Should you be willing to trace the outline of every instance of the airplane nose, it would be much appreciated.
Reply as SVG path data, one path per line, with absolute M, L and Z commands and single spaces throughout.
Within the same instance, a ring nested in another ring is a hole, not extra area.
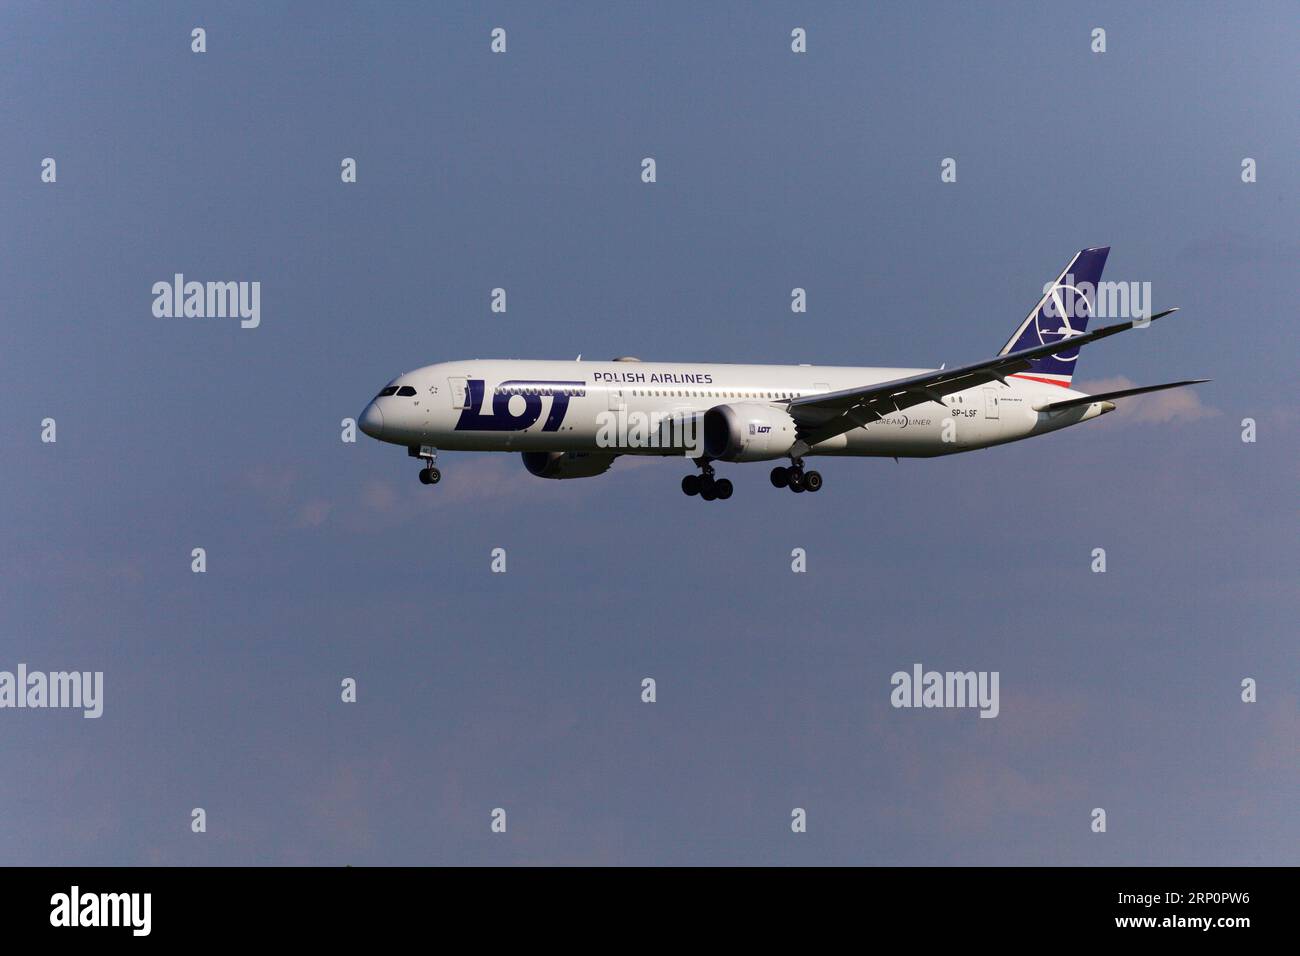
M 384 427 L 384 421 L 382 413 L 373 400 L 363 412 L 359 421 L 359 426 L 364 433 L 373 438 L 380 438 Z

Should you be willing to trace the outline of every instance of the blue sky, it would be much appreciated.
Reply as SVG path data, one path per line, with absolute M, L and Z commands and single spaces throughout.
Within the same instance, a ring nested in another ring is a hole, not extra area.
M 1289 4 L 1194 4 L 649 5 L 21 4 L 0 11 L 0 294 L 7 467 L 0 472 L 0 668 L 104 670 L 105 714 L 0 710 L 0 815 L 10 823 L 0 863 L 449 863 L 1294 864 L 1300 843 L 1295 490 L 1296 36 Z M 644 359 L 926 366 L 994 353 L 1075 249 L 1112 245 L 1106 279 L 1152 282 L 1156 308 L 1181 306 L 1178 316 L 1087 350 L 1078 382 L 1215 380 L 1191 392 L 1135 400 L 1104 420 L 1031 442 L 934 461 L 826 460 L 824 492 L 795 498 L 769 487 L 764 466 L 728 466 L 736 497 L 709 507 L 680 494 L 681 462 L 625 463 L 593 481 L 542 482 L 512 456 L 443 455 L 444 483 L 426 489 L 400 449 L 339 441 L 339 424 L 398 372 L 450 358 L 641 355 Z M 889 675 L 912 666 L 1001 672 L 1001 715 L 891 709 Z M 152 317 L 152 284 L 174 275 L 262 282 L 262 325 Z M 790 808 L 808 809 L 808 833 L 790 833 Z M 494 26 L 509 32 L 505 56 L 487 50 Z M 358 183 L 340 183 L 341 158 L 358 159 Z M 794 26 L 808 29 L 808 54 L 789 52 Z M 789 312 L 794 286 L 808 289 L 808 314 Z M 1259 681 L 1259 703 L 1240 702 L 1241 678 Z M 492 808 L 507 808 L 508 833 L 489 833 Z M 341 678 L 358 680 L 358 703 L 339 702 Z M 642 157 L 656 157 L 658 183 L 639 182 Z M 1091 808 L 1107 809 L 1108 833 L 1089 832 Z M 190 833 L 190 808 L 207 810 L 208 833 Z M 488 311 L 495 286 L 508 289 L 508 313 Z M 190 573 L 191 548 L 206 548 L 209 571 Z M 958 182 L 939 183 L 942 158 L 957 159 Z M 508 550 L 508 573 L 488 572 L 495 547 Z M 208 52 L 190 53 L 192 27 L 206 28 Z M 808 551 L 808 574 L 790 573 L 794 547 Z M 40 182 L 42 158 L 57 159 L 58 183 Z M 1095 547 L 1107 549 L 1107 574 L 1089 572 Z M 58 443 L 39 441 L 45 417 L 57 420 Z M 645 676 L 657 680 L 658 702 L 640 703 Z M 1107 29 L 1107 53 L 1089 50 L 1095 26 Z M 1258 182 L 1241 182 L 1242 158 L 1257 160 Z

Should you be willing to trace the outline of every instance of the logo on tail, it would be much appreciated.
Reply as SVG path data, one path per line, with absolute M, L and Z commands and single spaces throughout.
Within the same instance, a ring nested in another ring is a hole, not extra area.
M 1083 334 L 1094 312 L 1097 290 L 1109 251 L 1109 246 L 1082 250 L 1074 256 L 1054 282 L 1046 284 L 1042 297 L 999 352 L 1003 355 L 1040 345 L 1067 342 L 1070 338 Z M 1066 348 L 1060 352 L 1033 360 L 1031 367 L 1023 376 L 1067 387 L 1070 382 L 1079 350 Z

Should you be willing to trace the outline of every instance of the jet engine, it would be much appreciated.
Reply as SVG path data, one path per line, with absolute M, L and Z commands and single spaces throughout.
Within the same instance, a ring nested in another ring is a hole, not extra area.
M 610 468 L 615 456 L 602 454 L 579 452 L 553 452 L 531 451 L 521 453 L 524 465 L 530 474 L 538 477 L 550 479 L 569 479 L 591 477 L 602 474 Z
M 783 406 L 755 402 L 714 406 L 704 414 L 704 446 L 706 455 L 713 459 L 737 462 L 763 461 L 784 457 L 797 438 L 795 422 Z

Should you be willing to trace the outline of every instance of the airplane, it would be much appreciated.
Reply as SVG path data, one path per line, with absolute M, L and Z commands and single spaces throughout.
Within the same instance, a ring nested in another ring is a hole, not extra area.
M 606 361 L 473 360 L 436 363 L 396 377 L 371 400 L 357 421 L 362 431 L 376 440 L 406 447 L 410 456 L 421 459 L 420 481 L 430 486 L 439 483 L 438 450 L 519 452 L 529 474 L 548 479 L 575 479 L 603 475 L 620 455 L 689 456 L 700 470 L 681 479 L 683 493 L 706 500 L 725 500 L 733 495 L 732 481 L 715 473 L 714 463 L 790 461 L 770 470 L 771 485 L 798 493 L 819 491 L 824 485 L 819 471 L 805 468 L 805 459 L 814 456 L 931 457 L 971 451 L 1042 435 L 1100 417 L 1116 408 L 1116 399 L 1209 381 L 1194 379 L 1088 395 L 1070 388 L 1081 347 L 1170 315 L 1175 309 L 1087 331 L 1109 246 L 1079 250 L 994 357 L 969 364 L 939 369 L 643 362 L 629 356 Z

